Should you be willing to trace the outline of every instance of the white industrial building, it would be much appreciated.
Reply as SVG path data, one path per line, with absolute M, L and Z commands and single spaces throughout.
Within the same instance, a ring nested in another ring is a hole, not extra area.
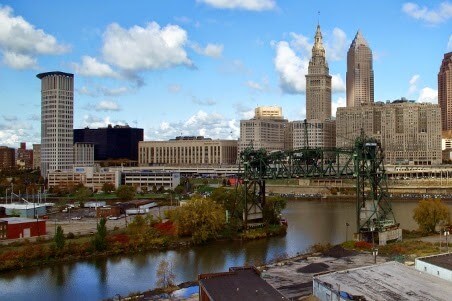
M 406 301 L 415 300 L 450 301 L 452 294 L 452 287 L 451 282 L 419 271 L 413 268 L 397 262 L 392 261 L 385 263 L 319 275 L 313 277 L 313 292 L 314 296 L 323 301 L 356 300 L 402 300 Z
M 446 254 L 441 254 L 423 257 L 417 258 L 415 260 L 415 268 L 420 271 L 441 278 L 450 282 L 452 282 L 452 254 L 450 253 L 444 253 Z M 448 284 L 452 287 L 452 283 Z

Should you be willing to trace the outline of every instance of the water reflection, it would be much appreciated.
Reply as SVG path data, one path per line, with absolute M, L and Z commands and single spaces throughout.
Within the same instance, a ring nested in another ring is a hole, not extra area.
M 348 221 L 348 239 L 356 230 L 355 206 L 353 202 L 338 203 L 319 200 L 314 202 L 298 201 L 290 201 L 283 213 L 289 224 L 286 236 L 246 242 L 236 241 L 227 241 L 205 246 L 162 252 L 155 251 L 144 254 L 137 254 L 130 256 L 119 256 L 82 262 L 60 264 L 44 268 L 35 268 L 0 274 L 0 300 L 30 300 L 31 295 L 36 300 L 99 300 L 118 295 L 124 296 L 133 291 L 142 291 L 153 288 L 156 282 L 156 272 L 161 259 L 170 262 L 176 277 L 176 283 L 195 280 L 198 274 L 225 271 L 232 266 L 240 266 L 246 264 L 258 264 L 273 260 L 286 254 L 292 256 L 304 251 L 316 243 L 339 243 L 345 240 Z M 397 220 L 404 229 L 414 229 L 418 226 L 412 219 L 412 211 L 417 203 L 413 202 L 393 202 L 393 210 Z M 450 209 L 452 204 L 448 203 Z

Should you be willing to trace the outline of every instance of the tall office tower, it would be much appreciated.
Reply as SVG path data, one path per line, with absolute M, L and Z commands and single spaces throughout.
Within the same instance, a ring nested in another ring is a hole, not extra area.
M 73 168 L 73 117 L 74 85 L 74 74 L 55 71 L 37 74 L 37 76 L 41 81 L 41 175 L 46 179 L 48 171 L 61 170 L 68 170 Z
M 325 50 L 323 46 L 320 27 L 318 24 L 315 36 L 315 41 L 312 50 L 312 57 L 309 63 L 308 72 L 306 76 L 306 116 L 308 120 L 315 119 L 322 121 L 324 121 L 331 118 L 331 77 L 329 74 L 329 70 L 325 55 Z
M 438 103 L 441 109 L 441 123 L 443 131 L 452 130 L 452 51 L 444 55 L 438 76 Z
M 353 107 L 368 104 L 374 102 L 374 78 L 372 58 L 372 52 L 363 36 L 362 36 L 360 31 L 358 31 L 348 51 L 347 56 L 346 88 L 346 99 L 347 107 Z

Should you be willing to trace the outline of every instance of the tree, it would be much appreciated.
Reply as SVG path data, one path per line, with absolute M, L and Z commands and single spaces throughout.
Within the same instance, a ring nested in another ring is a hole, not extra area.
M 89 199 L 92 195 L 92 191 L 89 188 L 85 187 L 81 187 L 77 189 L 73 198 L 81 204 L 84 204 L 85 202 L 89 200 Z M 83 207 L 82 205 L 80 206 Z
M 64 232 L 61 226 L 59 224 L 56 229 L 56 231 L 54 237 L 55 244 L 57 249 L 59 250 L 63 249 L 63 248 L 65 244 L 65 239 Z
M 449 217 L 449 213 L 448 208 L 440 199 L 424 199 L 419 202 L 417 207 L 413 211 L 413 218 L 417 223 L 422 231 L 426 233 L 431 233 L 435 232 L 436 226 L 442 221 L 447 221 Z
M 113 183 L 109 182 L 105 183 L 104 183 L 102 187 L 102 191 L 105 193 L 110 193 L 114 191 L 115 189 L 115 185 Z
M 118 198 L 124 201 L 129 201 L 134 199 L 136 192 L 135 188 L 133 186 L 127 185 L 120 185 L 116 191 L 116 194 Z
M 171 265 L 164 259 L 160 261 L 156 274 L 157 277 L 156 286 L 160 288 L 167 288 L 175 285 L 174 281 L 175 279 L 175 275 L 172 270 L 172 265 Z
M 268 224 L 279 224 L 280 220 L 280 215 L 282 211 L 286 206 L 286 200 L 283 198 L 279 196 L 274 196 L 272 197 L 267 197 L 266 200 L 263 210 L 263 218 L 265 223 Z
M 204 198 L 197 196 L 190 200 L 184 205 L 168 212 L 170 218 L 177 226 L 179 235 L 191 235 L 193 240 L 198 243 L 204 242 L 212 238 L 217 237 L 220 231 L 224 229 L 225 221 L 225 211 L 223 206 L 213 201 L 209 198 Z
M 93 243 L 94 247 L 97 251 L 103 251 L 105 250 L 107 246 L 107 242 L 106 237 L 107 236 L 106 219 L 102 217 L 97 225 L 97 232 L 94 237 Z

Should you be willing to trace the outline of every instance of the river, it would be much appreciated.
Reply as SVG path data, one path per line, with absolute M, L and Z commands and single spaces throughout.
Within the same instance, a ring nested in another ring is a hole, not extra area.
M 222 242 L 211 245 L 180 250 L 131 255 L 54 265 L 50 267 L 34 268 L 0 274 L 0 300 L 99 300 L 117 295 L 125 296 L 132 292 L 143 291 L 155 287 L 157 266 L 160 261 L 164 259 L 171 263 L 178 283 L 197 279 L 197 274 L 204 273 L 226 271 L 229 267 L 247 264 L 259 264 L 277 259 L 283 256 L 292 256 L 305 251 L 314 243 L 328 243 L 337 244 L 352 236 L 356 230 L 355 219 L 355 204 L 351 202 L 313 201 L 298 201 L 289 201 L 283 213 L 289 224 L 286 236 L 247 242 Z M 393 202 L 392 207 L 396 218 L 403 229 L 414 229 L 418 226 L 412 219 L 412 212 L 416 204 L 415 200 L 403 202 Z M 449 209 L 452 210 L 452 204 L 448 203 Z

